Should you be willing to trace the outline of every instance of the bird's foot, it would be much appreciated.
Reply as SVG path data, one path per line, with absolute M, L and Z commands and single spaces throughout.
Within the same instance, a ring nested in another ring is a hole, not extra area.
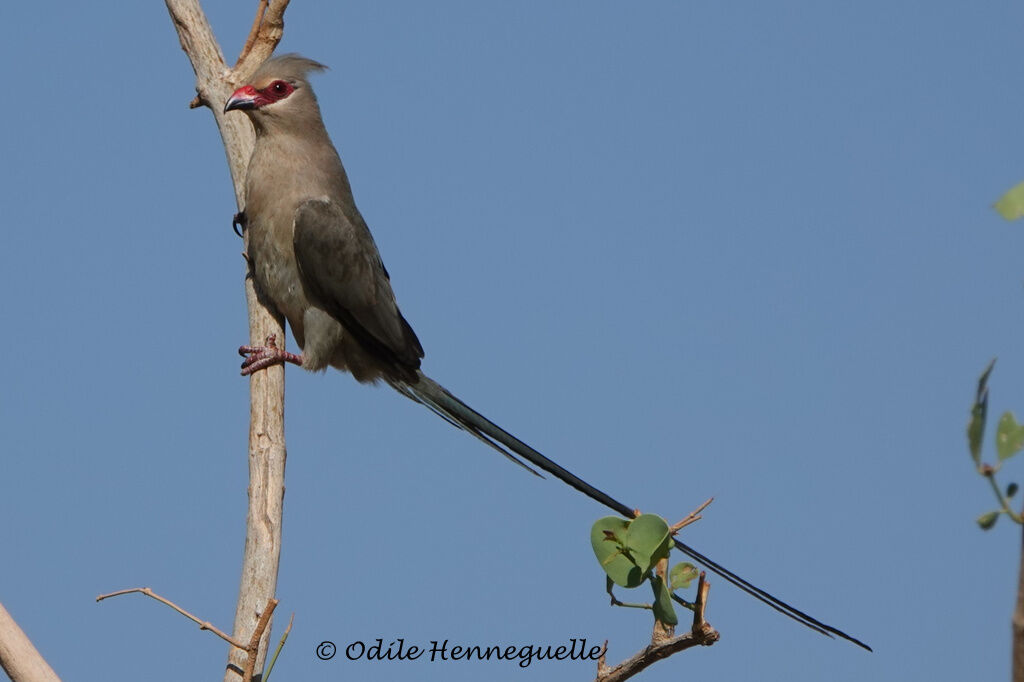
M 239 237 L 243 237 L 244 232 L 247 227 L 247 217 L 244 211 L 234 214 L 232 221 L 232 228 Z
M 241 366 L 241 375 L 249 375 L 273 365 L 288 362 L 301 366 L 303 361 L 301 355 L 291 353 L 277 347 L 276 342 L 276 335 L 269 335 L 266 340 L 266 346 L 241 346 L 238 350 L 239 354 L 245 358 Z

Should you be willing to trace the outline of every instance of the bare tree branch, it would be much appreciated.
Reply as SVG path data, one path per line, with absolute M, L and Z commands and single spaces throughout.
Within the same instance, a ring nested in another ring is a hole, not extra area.
M 268 0 L 260 0 L 251 30 L 241 52 L 235 67 L 236 70 L 251 50 L 259 34 L 268 5 Z
M 278 603 L 277 599 L 271 598 L 260 616 L 256 626 L 252 633 L 248 646 L 246 647 L 247 659 L 242 675 L 242 681 L 247 682 L 255 679 L 255 668 L 259 658 L 262 671 L 262 662 L 265 658 L 265 653 L 260 657 L 261 643 L 265 633 L 269 637 L 269 626 L 272 615 Z
M 29 639 L 2 605 L 0 603 L 0 665 L 13 682 L 60 682 L 60 679 L 35 648 Z
M 607 641 L 598 663 L 598 672 L 595 682 L 621 682 L 634 676 L 654 663 L 681 651 L 698 646 L 709 646 L 719 640 L 719 633 L 704 620 L 704 616 L 710 584 L 706 580 L 706 574 L 702 571 L 699 577 L 692 627 L 690 632 L 674 637 L 660 638 L 665 629 L 660 629 L 656 622 L 651 644 L 625 661 L 613 667 L 606 666 Z
M 201 630 L 207 630 L 215 634 L 246 654 L 245 666 L 241 673 L 244 682 L 248 682 L 254 679 L 254 672 L 257 661 L 260 657 L 260 642 L 268 628 L 272 614 L 278 604 L 278 600 L 271 598 L 260 616 L 259 620 L 249 639 L 248 643 L 242 643 L 231 637 L 207 621 L 202 620 L 171 601 L 154 592 L 150 587 L 127 589 L 100 595 L 96 598 L 97 602 L 114 597 L 132 593 L 140 593 L 150 597 L 170 607 L 199 625 Z
M 199 625 L 201 630 L 207 630 L 218 636 L 239 649 L 246 649 L 246 645 L 234 639 L 207 621 L 202 620 L 171 601 L 159 595 L 146 586 L 142 588 L 132 588 L 118 591 L 97 596 L 96 600 L 97 602 L 114 597 L 132 593 L 140 593 L 150 597 L 170 607 Z
M 289 0 L 276 0 L 269 8 L 267 0 L 261 0 L 259 5 L 250 34 L 235 66 L 234 71 L 248 76 L 273 53 L 283 34 L 283 15 Z
M 275 594 L 280 550 L 286 452 L 284 433 L 284 368 L 277 365 L 250 377 L 249 488 L 249 505 L 241 584 L 233 631 L 236 638 L 244 639 L 256 629 L 260 612 Z M 228 68 L 208 22 L 197 0 L 165 0 L 180 41 L 195 71 L 197 96 L 193 104 L 210 108 L 221 134 L 239 208 L 243 206 L 245 169 L 253 147 L 254 135 L 250 124 L 243 116 L 224 116 L 222 104 L 274 50 L 283 33 L 283 15 L 289 0 L 277 0 L 269 6 L 261 0 L 246 47 L 233 70 Z M 283 322 L 259 302 L 250 278 L 246 277 L 245 289 L 250 323 L 250 343 L 261 344 L 272 335 L 285 340 Z M 232 649 L 224 682 L 235 682 L 246 664 L 240 651 Z M 261 670 L 270 630 L 266 627 L 256 668 Z
M 678 533 L 681 529 L 701 519 L 701 512 L 705 509 L 712 503 L 714 498 L 709 498 L 685 518 L 670 527 L 671 532 L 674 534 Z

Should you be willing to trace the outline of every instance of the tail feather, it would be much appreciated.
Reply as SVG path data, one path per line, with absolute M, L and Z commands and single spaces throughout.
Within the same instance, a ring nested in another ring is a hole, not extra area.
M 526 463 L 522 459 L 557 478 L 589 497 L 627 518 L 634 518 L 634 510 L 584 481 L 478 413 L 442 386 L 417 370 L 418 381 L 414 384 L 392 380 L 391 385 L 405 396 L 424 405 L 453 425 L 470 433 L 514 462 L 538 476 L 538 472 Z M 868 645 L 840 630 L 826 624 L 764 591 L 680 541 L 675 539 L 675 547 L 724 579 L 771 607 L 806 626 L 829 637 L 836 635 L 870 651 Z
M 390 384 L 402 394 L 414 401 L 424 405 L 437 415 L 455 427 L 466 431 L 516 464 L 538 477 L 543 478 L 536 470 L 525 463 L 471 424 L 460 420 L 452 410 L 452 405 L 458 405 L 472 412 L 472 410 L 441 386 L 424 375 L 415 388 L 403 383 L 394 382 Z M 424 383 L 424 379 L 434 385 L 431 391 L 416 390 Z M 490 424 L 483 416 L 477 415 L 481 419 Z

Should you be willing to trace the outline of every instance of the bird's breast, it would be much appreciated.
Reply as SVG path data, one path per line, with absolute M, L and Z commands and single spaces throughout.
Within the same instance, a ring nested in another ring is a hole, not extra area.
M 302 339 L 302 320 L 309 303 L 304 294 L 292 243 L 293 221 L 282 216 L 259 216 L 255 218 L 249 216 L 249 238 L 248 253 L 256 287 L 287 319 L 297 337 Z

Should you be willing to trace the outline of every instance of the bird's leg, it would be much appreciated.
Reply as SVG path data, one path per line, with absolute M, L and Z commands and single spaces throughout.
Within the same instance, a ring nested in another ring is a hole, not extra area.
M 273 365 L 288 362 L 301 366 L 303 362 L 302 356 L 288 352 L 276 346 L 276 335 L 269 335 L 266 340 L 266 346 L 241 346 L 238 351 L 245 359 L 241 366 L 241 375 L 249 375 Z

